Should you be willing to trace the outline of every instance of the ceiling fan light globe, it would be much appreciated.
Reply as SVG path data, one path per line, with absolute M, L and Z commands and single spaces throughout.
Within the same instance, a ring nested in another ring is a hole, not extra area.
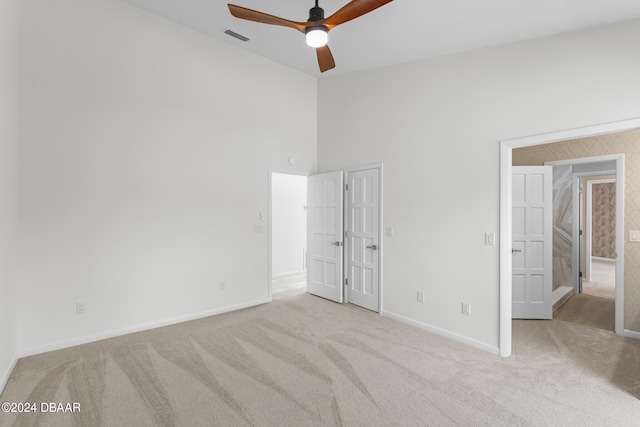
M 328 32 L 323 28 L 311 28 L 306 34 L 306 42 L 308 46 L 315 48 L 324 47 L 328 42 Z

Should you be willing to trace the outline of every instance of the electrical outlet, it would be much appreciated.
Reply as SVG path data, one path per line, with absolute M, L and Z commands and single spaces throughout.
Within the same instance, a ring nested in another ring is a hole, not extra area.
M 417 291 L 417 302 L 420 303 L 424 303 L 424 292 L 420 291 Z
M 86 314 L 86 308 L 87 310 L 86 303 L 87 302 L 77 302 L 76 305 L 76 314 L 80 315 L 81 314 Z
M 227 285 L 225 281 L 220 281 L 220 288 L 221 290 L 225 290 L 227 289 Z
M 462 314 L 468 316 L 472 315 L 471 314 L 471 312 L 470 303 L 464 302 L 462 302 Z

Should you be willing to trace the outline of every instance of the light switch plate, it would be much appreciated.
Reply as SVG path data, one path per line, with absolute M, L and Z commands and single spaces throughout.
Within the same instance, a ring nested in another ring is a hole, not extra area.
M 629 241 L 634 242 L 640 242 L 640 230 L 630 230 L 629 233 Z
M 485 245 L 491 246 L 495 246 L 496 244 L 496 234 L 491 232 L 487 232 L 486 234 L 485 232 Z

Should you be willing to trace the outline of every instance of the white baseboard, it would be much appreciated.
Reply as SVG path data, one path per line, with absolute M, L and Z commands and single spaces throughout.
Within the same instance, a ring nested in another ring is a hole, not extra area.
M 616 261 L 616 259 L 600 257 L 592 256 L 592 260 L 602 261 L 607 262 L 615 263 Z
M 62 349 L 129 334 L 171 325 L 212 316 L 242 309 L 264 304 L 270 302 L 270 298 L 266 298 L 245 303 L 220 308 L 202 312 L 139 325 L 85 336 L 43 345 L 21 349 L 18 352 L 19 357 L 24 357 Z
M 499 348 L 449 331 L 421 322 L 406 317 L 398 314 L 387 311 L 381 311 L 381 315 L 410 325 L 444 337 L 490 353 L 499 356 L 500 352 Z
M 273 274 L 272 277 L 274 279 L 280 279 L 297 276 L 302 275 L 307 273 L 307 271 L 305 270 L 301 270 L 299 271 L 287 272 L 283 273 Z
M 629 330 L 625 329 L 623 335 L 623 336 L 636 339 L 640 339 L 640 332 L 634 331 Z
M 17 353 L 16 355 L 14 355 L 13 359 L 9 365 L 7 370 L 0 379 L 0 395 L 2 394 L 11 374 L 13 371 L 17 363 L 18 359 Z

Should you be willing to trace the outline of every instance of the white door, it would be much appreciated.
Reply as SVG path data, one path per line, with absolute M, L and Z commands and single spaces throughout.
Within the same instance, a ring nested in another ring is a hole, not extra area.
M 308 177 L 308 251 L 309 255 L 307 289 L 309 293 L 337 302 L 343 303 L 343 198 L 343 175 L 342 171 L 310 176 Z
M 552 166 L 528 166 L 526 167 L 513 167 L 513 219 L 512 270 L 513 304 L 513 318 L 530 319 L 552 319 Z
M 380 181 L 378 168 L 348 173 L 347 204 L 347 281 L 347 301 L 379 313 L 379 275 L 380 253 L 379 222 L 379 189 Z

